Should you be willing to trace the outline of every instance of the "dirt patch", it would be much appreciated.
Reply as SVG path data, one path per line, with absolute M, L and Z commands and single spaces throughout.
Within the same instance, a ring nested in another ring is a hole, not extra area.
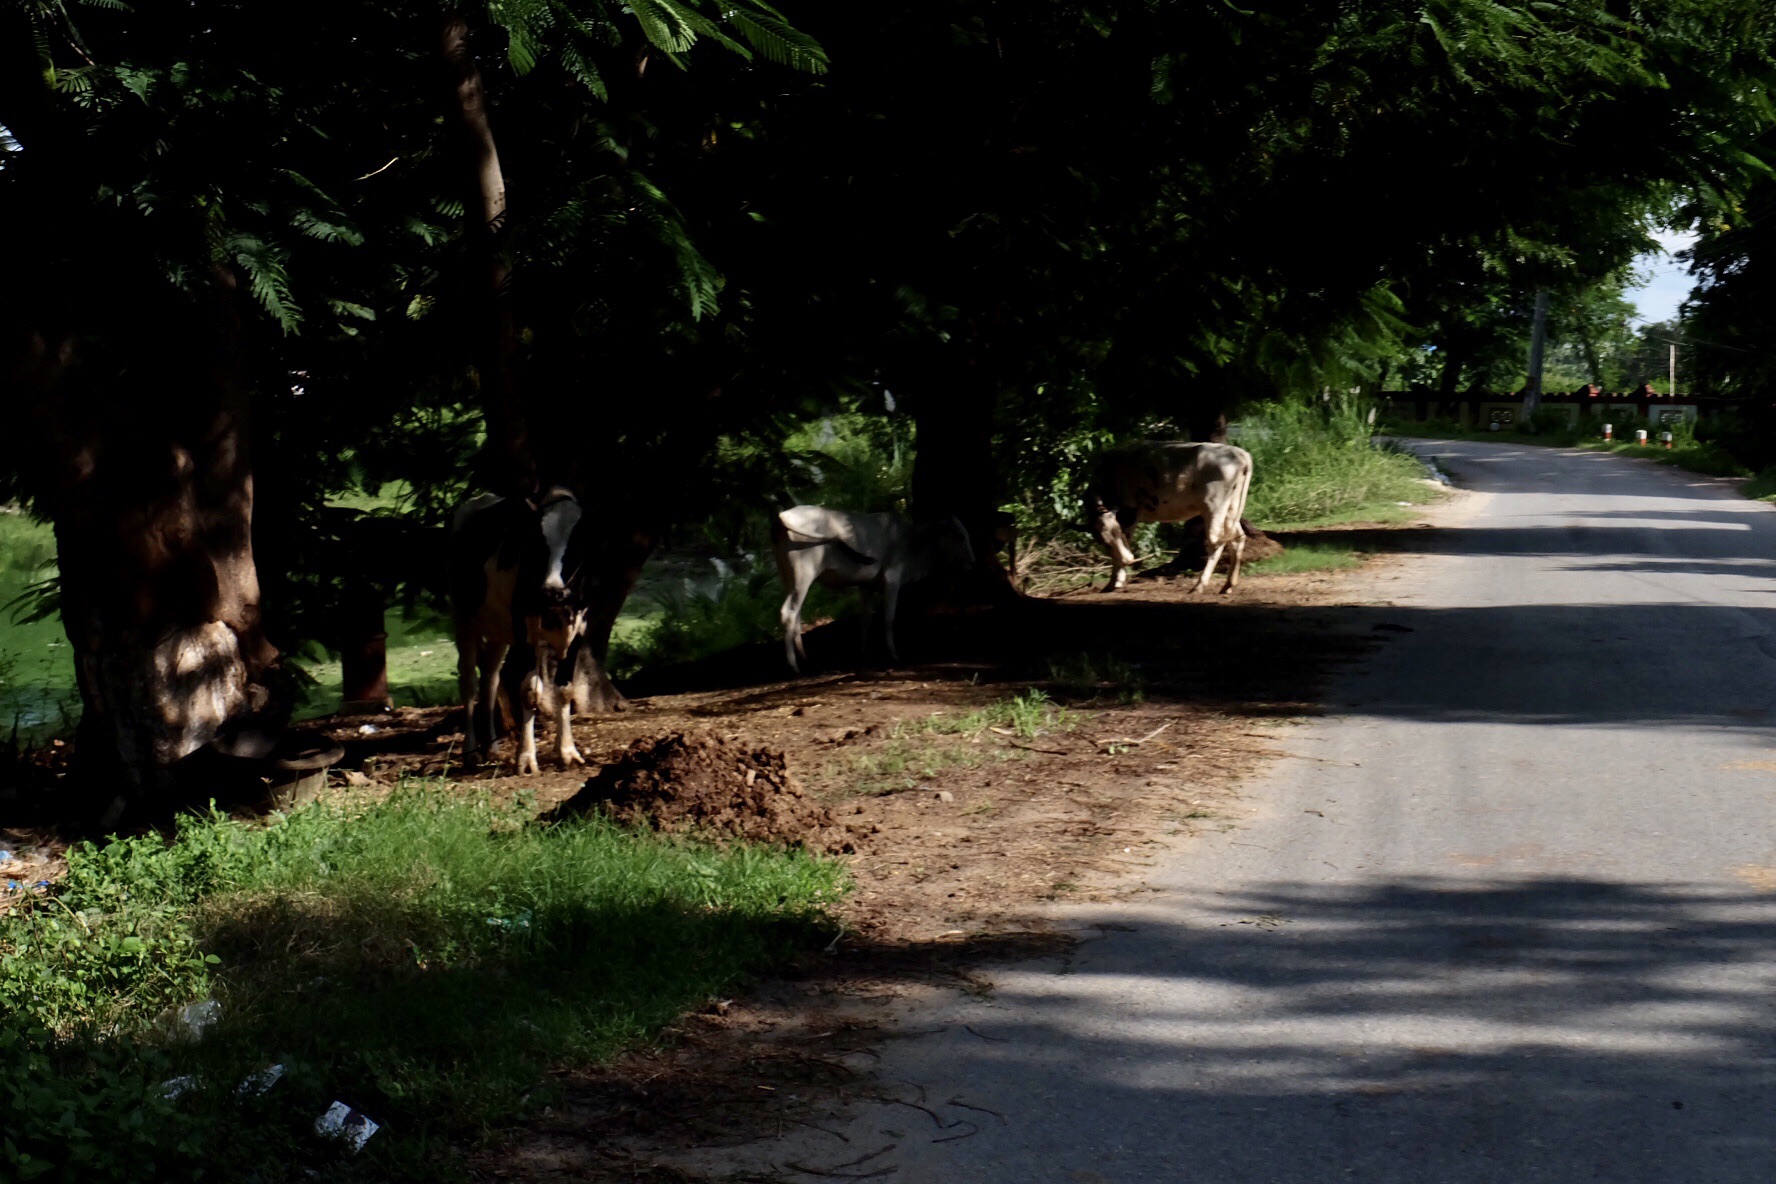
M 808 798 L 792 777 L 783 751 L 762 745 L 750 747 L 720 738 L 676 733 L 635 741 L 546 817 L 552 820 L 599 810 L 628 825 L 644 825 L 667 833 L 693 831 L 708 837 L 804 848 L 826 854 L 845 854 L 856 850 L 845 829 L 838 826 L 829 808 Z
M 889 670 L 862 667 L 784 683 L 756 677 L 737 656 L 722 671 L 732 689 L 659 695 L 637 703 L 638 715 L 586 721 L 596 734 L 679 719 L 782 751 L 802 786 L 853 831 L 853 893 L 840 908 L 849 932 L 831 947 L 736 998 L 713 1001 L 658 1042 L 603 1066 L 568 1069 L 557 1078 L 560 1099 L 537 1119 L 496 1139 L 471 1160 L 477 1179 L 681 1181 L 870 1176 L 869 1148 L 846 1148 L 828 1161 L 750 1176 L 723 1149 L 787 1131 L 837 1132 L 849 1101 L 895 1090 L 871 1076 L 875 1048 L 938 997 L 993 991 L 992 966 L 1030 957 L 1068 958 L 1072 939 L 1051 927 L 1055 903 L 1139 895 L 1145 868 L 1201 833 L 1239 825 L 1241 783 L 1289 748 L 1294 726 L 1313 714 L 1326 676 L 1388 641 L 1388 591 L 1407 555 L 1437 552 L 1440 531 L 1417 522 L 1324 532 L 1377 558 L 1351 573 L 1251 574 L 1231 598 L 1190 596 L 1189 581 L 1148 575 L 1117 596 L 1085 590 L 1027 602 L 1010 614 L 926 622 L 922 649 L 946 659 Z M 1037 689 L 1061 710 L 1035 727 L 965 726 L 966 719 Z

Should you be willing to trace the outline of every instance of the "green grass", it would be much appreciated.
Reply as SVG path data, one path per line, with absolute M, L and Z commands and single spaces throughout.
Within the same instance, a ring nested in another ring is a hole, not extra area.
M 1347 546 L 1309 542 L 1291 542 L 1280 555 L 1251 565 L 1257 570 L 1266 573 L 1293 573 L 1345 570 L 1361 566 L 1362 560 L 1355 550 Z
M 979 767 L 1025 757 L 1025 750 L 1007 744 L 1001 737 L 1007 734 L 1026 740 L 1077 726 L 1079 715 L 1052 702 L 1044 690 L 1033 688 L 1003 701 L 967 712 L 946 712 L 896 723 L 884 744 L 826 764 L 822 778 L 849 791 L 866 794 L 886 794 L 912 789 L 947 770 Z
M 332 1179 L 431 1180 L 445 1176 L 453 1151 L 487 1127 L 541 1109 L 550 1066 L 600 1060 L 655 1033 L 689 1008 L 831 935 L 825 908 L 846 890 L 842 867 L 797 853 L 742 846 L 726 849 L 625 831 L 596 818 L 538 827 L 521 808 L 458 800 L 410 786 L 377 804 L 322 803 L 257 826 L 216 816 L 188 819 L 171 839 L 155 835 L 77 848 L 54 896 L 32 896 L 0 919 L 0 1038 L 10 1069 L 0 1077 L 0 1134 L 17 1176 L 37 1162 L 55 1165 L 51 1180 L 302 1179 L 319 1167 Z M 339 1154 L 314 1140 L 310 1124 L 335 1099 L 345 1100 L 386 1126 L 343 1173 L 328 1166 Z M 207 997 L 220 1002 L 221 1020 L 200 1041 L 170 1040 L 177 1008 Z M 235 1083 L 271 1062 L 288 1073 L 261 1101 L 236 1098 Z M 158 1082 L 190 1075 L 201 1087 L 174 1101 L 159 1097 Z
M 1668 449 L 1656 445 L 1640 446 L 1633 441 L 1588 439 L 1576 441 L 1578 447 L 1640 457 L 1696 473 L 1715 476 L 1748 477 L 1752 475 L 1748 468 L 1724 450 L 1712 444 L 1697 441 L 1692 438 L 1683 438 Z
M 859 753 L 843 761 L 829 762 L 823 772 L 826 781 L 840 785 L 850 792 L 866 795 L 881 795 L 911 790 L 947 771 L 965 768 L 978 768 L 1025 758 L 1027 754 L 1022 750 L 995 744 L 928 738 L 921 739 L 891 738 L 875 750 Z
M 1263 405 L 1240 419 L 1236 441 L 1254 455 L 1254 473 L 1246 516 L 1264 529 L 1300 526 L 1309 522 L 1351 521 L 1364 510 L 1432 500 L 1422 482 L 1427 473 L 1421 461 L 1406 451 L 1374 444 L 1366 406 L 1352 400 L 1296 401 Z
M 1035 687 L 1007 699 L 969 712 L 933 714 L 915 721 L 898 723 L 892 734 L 896 736 L 933 735 L 958 735 L 976 737 L 991 728 L 1007 728 L 1026 740 L 1047 732 L 1065 730 L 1076 723 L 1073 713 L 1053 703 L 1045 692 Z
M 72 729 L 77 710 L 72 658 L 58 616 L 37 621 L 23 621 L 30 607 L 26 601 L 5 609 L 34 585 L 56 574 L 54 530 L 19 513 L 0 513 L 0 741 L 16 732 L 22 742 L 33 743 Z
M 1743 495 L 1749 498 L 1767 501 L 1776 500 L 1776 466 L 1763 470 L 1752 477 L 1740 488 Z

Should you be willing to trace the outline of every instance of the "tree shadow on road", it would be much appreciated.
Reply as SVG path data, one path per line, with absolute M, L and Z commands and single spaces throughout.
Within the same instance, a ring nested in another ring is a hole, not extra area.
M 1058 1180 L 1365 1181 L 1767 1181 L 1776 1170 L 1776 1014 L 1768 999 L 1776 959 L 1776 897 L 1709 886 L 1574 879 L 1478 880 L 1420 877 L 1338 885 L 1279 882 L 1183 905 L 1188 923 L 1104 914 L 1105 935 L 1061 962 L 1006 970 L 992 1000 L 891 1061 L 883 1076 L 911 1077 L 919 1066 L 942 1065 L 942 1080 L 904 1080 L 893 1097 L 919 1088 L 939 1118 L 927 1132 L 919 1122 L 898 1152 L 911 1173 L 990 1160 Z M 978 1121 L 985 1106 L 1006 1120 L 982 1123 L 959 1160 L 935 1145 L 951 1122 Z M 969 1082 L 963 1106 L 941 1104 L 952 1082 Z M 1056 1082 L 1065 1082 L 1077 1111 L 1050 1099 Z

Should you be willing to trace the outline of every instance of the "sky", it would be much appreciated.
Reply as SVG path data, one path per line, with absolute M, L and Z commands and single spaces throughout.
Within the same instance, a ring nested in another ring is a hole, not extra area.
M 1696 236 L 1690 232 L 1661 230 L 1654 235 L 1666 250 L 1641 256 L 1635 260 L 1636 270 L 1652 273 L 1652 278 L 1638 289 L 1630 289 L 1626 296 L 1637 305 L 1638 314 L 1634 319 L 1636 323 L 1666 320 L 1675 315 L 1678 306 L 1689 294 L 1693 281 L 1687 273 L 1687 265 L 1672 257 L 1672 253 L 1686 248 L 1694 243 Z

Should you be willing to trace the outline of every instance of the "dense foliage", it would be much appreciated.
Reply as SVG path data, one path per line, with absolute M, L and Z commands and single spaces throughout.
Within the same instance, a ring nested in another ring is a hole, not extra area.
M 1535 290 L 1547 289 L 1573 369 L 1601 378 L 1622 351 L 1622 270 L 1671 207 L 1737 209 L 1766 170 L 1771 0 L 1588 1 L 1561 5 L 1445 0 L 1227 4 L 917 0 L 894 6 L 537 2 L 436 7 L 402 0 L 311 6 L 267 37 L 261 11 L 241 3 L 84 5 L 9 0 L 0 9 L 0 208 L 17 246 L 0 299 L 6 389 L 21 428 L 0 440 L 0 485 L 102 551 L 80 465 L 141 455 L 108 489 L 150 488 L 195 454 L 194 488 L 219 507 L 189 546 L 216 550 L 249 488 L 253 551 L 230 560 L 253 621 L 279 648 L 364 627 L 345 607 L 428 595 L 445 510 L 472 487 L 568 481 L 599 507 L 614 574 L 681 529 L 701 523 L 735 549 L 749 515 L 796 496 L 798 433 L 836 413 L 862 414 L 909 463 L 899 498 L 916 513 L 958 513 L 983 537 L 1002 506 L 1052 523 L 1066 519 L 1074 473 L 1103 442 L 1140 433 L 1213 436 L 1241 405 L 1385 381 L 1506 384 Z M 203 455 L 208 399 L 251 441 Z M 398 488 L 398 508 L 346 509 L 344 494 Z M 241 647 L 249 678 L 275 657 L 269 644 Z M 150 448 L 153 431 L 183 415 L 184 436 Z M 217 455 L 234 467 L 206 488 Z

